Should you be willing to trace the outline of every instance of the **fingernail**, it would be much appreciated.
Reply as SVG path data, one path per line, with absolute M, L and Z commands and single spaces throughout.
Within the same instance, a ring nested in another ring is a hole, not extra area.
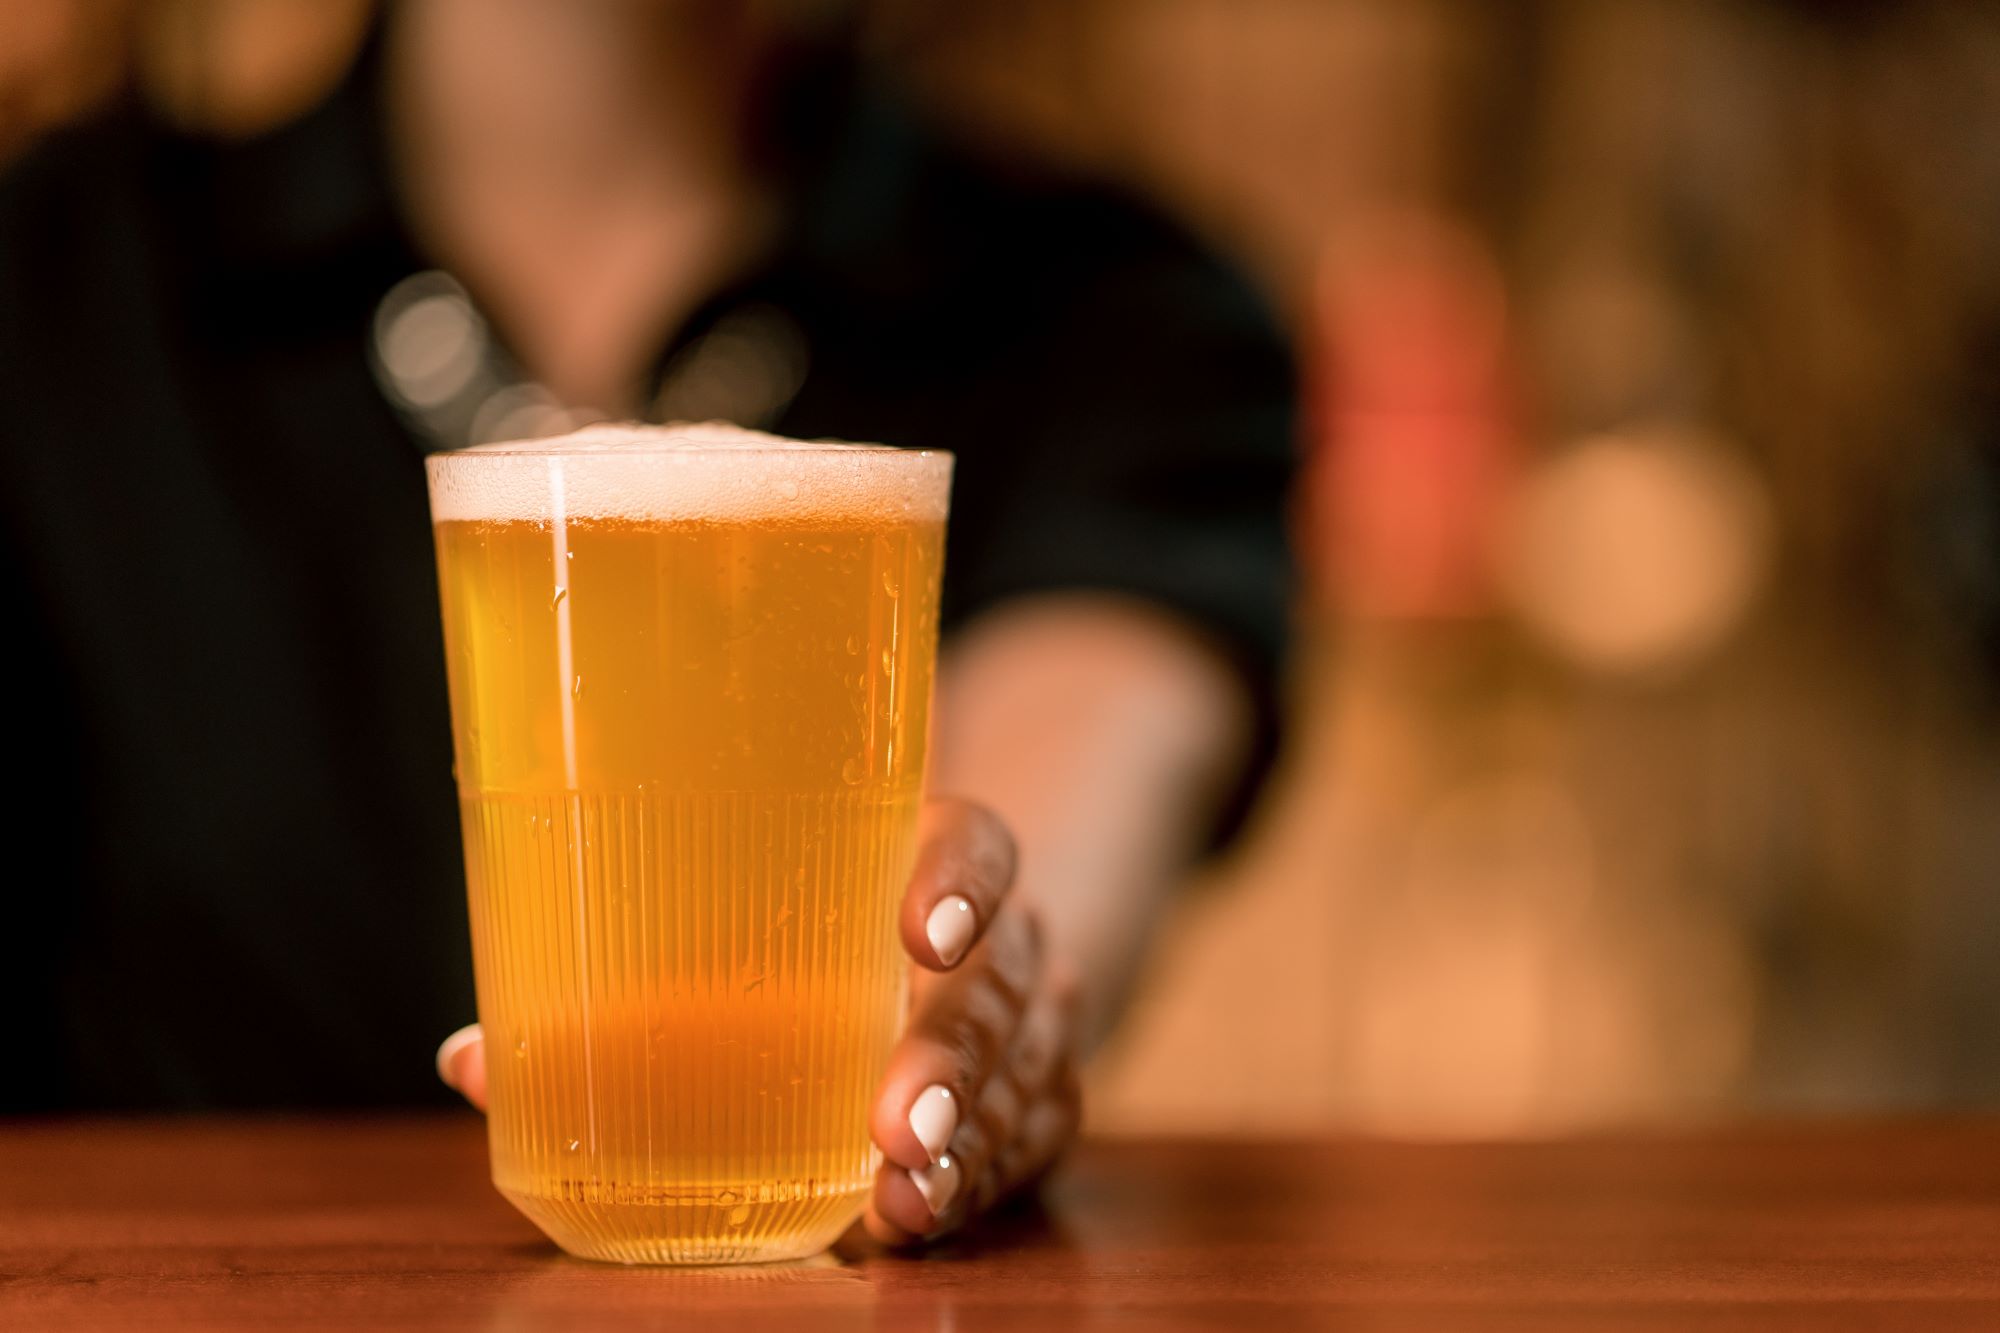
M 935 1221 L 950 1204 L 959 1187 L 959 1169 L 955 1160 L 947 1155 L 939 1158 L 935 1165 L 910 1171 L 909 1175 L 925 1200 Z
M 479 1025 L 473 1024 L 459 1029 L 446 1038 L 437 1050 L 436 1065 L 439 1077 L 447 1086 L 457 1089 L 458 1083 L 455 1074 L 455 1062 L 462 1051 L 481 1036 Z
M 924 1090 L 913 1104 L 909 1114 L 909 1124 L 933 1164 L 941 1160 L 956 1128 L 958 1117 L 955 1100 L 951 1090 L 942 1085 L 932 1085 Z
M 977 923 L 970 902 L 964 897 L 953 895 L 940 901 L 928 916 L 926 924 L 926 935 L 939 959 L 947 966 L 955 964 L 964 953 L 972 938 Z

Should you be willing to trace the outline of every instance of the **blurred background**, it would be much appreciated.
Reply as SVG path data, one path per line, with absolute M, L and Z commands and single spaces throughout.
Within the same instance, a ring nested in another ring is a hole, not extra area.
M 864 19 L 874 58 L 969 135 L 1135 186 L 1227 250 L 1261 283 L 1295 335 L 1309 408 L 1294 529 L 1304 572 L 1287 753 L 1245 837 L 1165 922 L 1147 986 L 1094 1076 L 1096 1130 L 1286 1133 L 1340 1126 L 1409 1135 L 1518 1135 L 1748 1109 L 1882 1109 L 2000 1102 L 2000 220 L 2000 7 L 1980 4 L 1709 0 L 873 0 Z M 129 90 L 202 130 L 249 135 L 307 108 L 339 78 L 372 17 L 367 0 L 13 0 L 0 11 L 0 164 L 45 131 Z

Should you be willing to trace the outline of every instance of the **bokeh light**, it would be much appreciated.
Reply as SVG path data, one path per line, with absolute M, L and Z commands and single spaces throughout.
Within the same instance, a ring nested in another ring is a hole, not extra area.
M 1771 553 L 1769 506 L 1752 473 L 1718 442 L 1696 434 L 1663 426 L 1588 439 L 1565 450 L 1529 478 L 1513 509 L 1503 561 L 1517 612 L 1553 649 L 1581 668 L 1618 673 L 1668 672 L 1692 664 L 1714 650 L 1740 624 L 1768 575 Z

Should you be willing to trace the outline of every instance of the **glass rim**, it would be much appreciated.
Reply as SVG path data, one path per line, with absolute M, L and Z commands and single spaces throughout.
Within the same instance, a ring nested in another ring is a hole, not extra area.
M 656 442 L 631 440 L 613 444 L 555 447 L 553 442 L 567 437 L 551 438 L 498 442 L 429 451 L 425 460 L 545 458 L 578 459 L 647 459 L 698 456 L 709 459 L 719 455 L 764 458 L 801 454 L 890 457 L 956 460 L 953 450 L 831 440 L 786 440 L 774 438 L 768 443 L 747 443 L 692 439 L 664 439 Z

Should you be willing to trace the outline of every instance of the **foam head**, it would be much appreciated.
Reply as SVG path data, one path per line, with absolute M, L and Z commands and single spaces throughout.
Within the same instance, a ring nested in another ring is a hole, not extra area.
M 948 452 L 822 441 L 799 441 L 712 422 L 661 426 L 595 425 L 564 436 L 484 445 L 429 456 L 427 463 L 433 521 L 545 522 L 596 519 L 638 521 L 809 522 L 823 520 L 943 521 L 954 459 Z

